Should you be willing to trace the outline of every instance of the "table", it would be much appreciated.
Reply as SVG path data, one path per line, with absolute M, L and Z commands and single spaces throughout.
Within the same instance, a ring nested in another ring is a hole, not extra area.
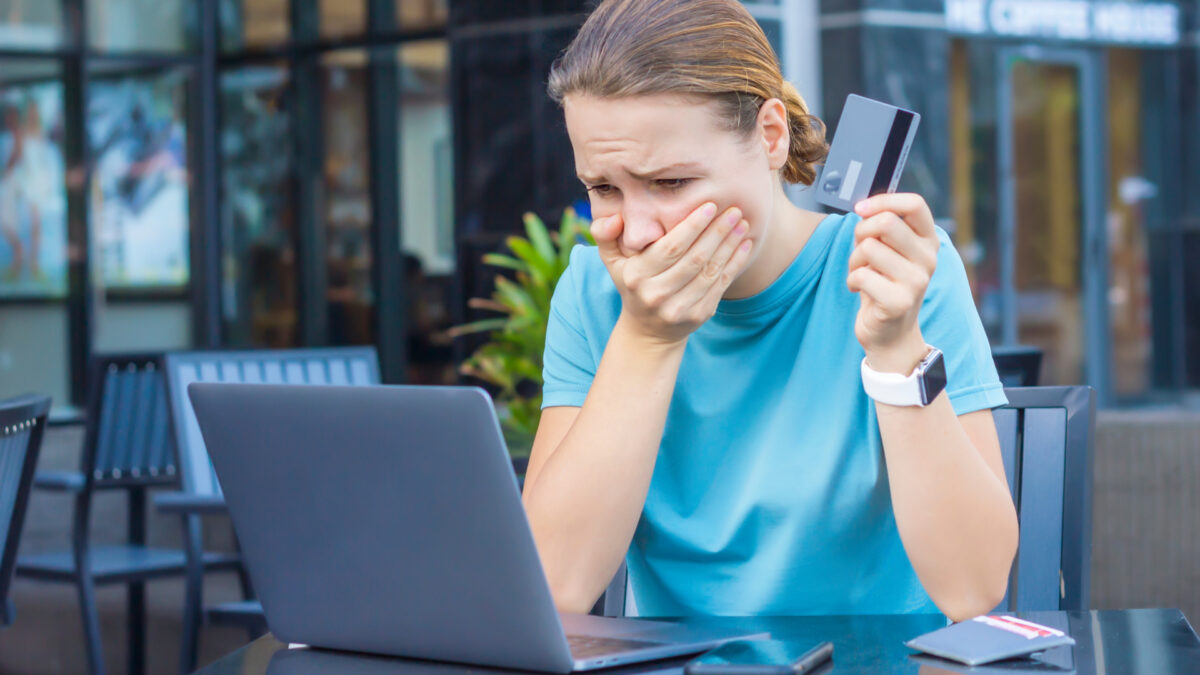
M 1159 675 L 1200 673 L 1200 639 L 1182 613 L 1174 609 L 1139 609 L 1080 612 L 1026 612 L 1017 616 L 1063 629 L 1075 638 L 1076 646 L 1051 649 L 1038 656 L 1039 661 L 1013 661 L 989 667 L 967 668 L 941 660 L 917 656 L 902 644 L 908 639 L 946 625 L 942 615 L 845 616 L 835 617 L 711 617 L 683 619 L 686 623 L 770 632 L 774 638 L 810 643 L 831 639 L 835 646 L 833 667 L 822 669 L 821 673 L 910 673 L 924 675 L 942 675 L 948 673 L 981 673 L 995 675 L 1014 672 L 1064 673 L 1125 675 L 1136 673 Z M 199 671 L 196 675 L 392 675 L 396 674 L 447 675 L 470 672 L 509 672 L 484 668 L 314 650 L 290 650 L 269 634 Z M 686 658 L 595 672 L 608 673 L 680 673 Z

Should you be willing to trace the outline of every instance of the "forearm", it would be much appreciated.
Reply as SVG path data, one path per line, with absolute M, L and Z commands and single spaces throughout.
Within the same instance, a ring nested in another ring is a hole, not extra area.
M 909 558 L 926 591 L 942 611 L 955 621 L 990 611 L 1002 599 L 1017 546 L 1017 518 L 1008 487 L 985 462 L 960 424 L 944 392 L 925 408 L 876 405 L 897 526 Z
M 603 591 L 623 559 L 644 506 L 683 352 L 686 343 L 658 344 L 641 339 L 624 320 L 617 321 L 585 401 L 569 431 L 535 477 L 526 482 L 523 499 L 539 553 L 558 607 L 565 611 L 586 612 Z

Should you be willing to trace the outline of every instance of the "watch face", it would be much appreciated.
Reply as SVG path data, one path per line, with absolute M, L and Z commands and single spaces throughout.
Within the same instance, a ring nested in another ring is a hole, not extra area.
M 942 354 L 939 350 L 933 357 L 919 378 L 921 385 L 922 405 L 928 405 L 943 391 L 947 383 L 947 377 Z

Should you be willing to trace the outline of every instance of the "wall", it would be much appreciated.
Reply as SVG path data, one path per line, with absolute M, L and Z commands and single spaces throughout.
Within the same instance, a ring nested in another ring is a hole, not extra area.
M 57 304 L 33 305 L 10 305 L 0 306 L 0 399 L 30 391 L 45 393 L 52 396 L 56 404 L 68 401 L 70 392 L 70 362 L 68 356 L 68 318 L 65 306 Z

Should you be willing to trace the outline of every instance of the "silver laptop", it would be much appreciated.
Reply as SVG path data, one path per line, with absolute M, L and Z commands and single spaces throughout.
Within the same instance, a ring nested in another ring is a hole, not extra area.
M 552 601 L 490 398 L 481 389 L 458 387 L 353 387 L 194 383 L 187 387 L 199 425 L 222 487 L 251 580 L 261 600 L 268 625 L 278 640 L 317 647 L 548 672 L 570 672 L 698 653 L 732 639 L 764 636 L 642 620 L 559 614 Z

